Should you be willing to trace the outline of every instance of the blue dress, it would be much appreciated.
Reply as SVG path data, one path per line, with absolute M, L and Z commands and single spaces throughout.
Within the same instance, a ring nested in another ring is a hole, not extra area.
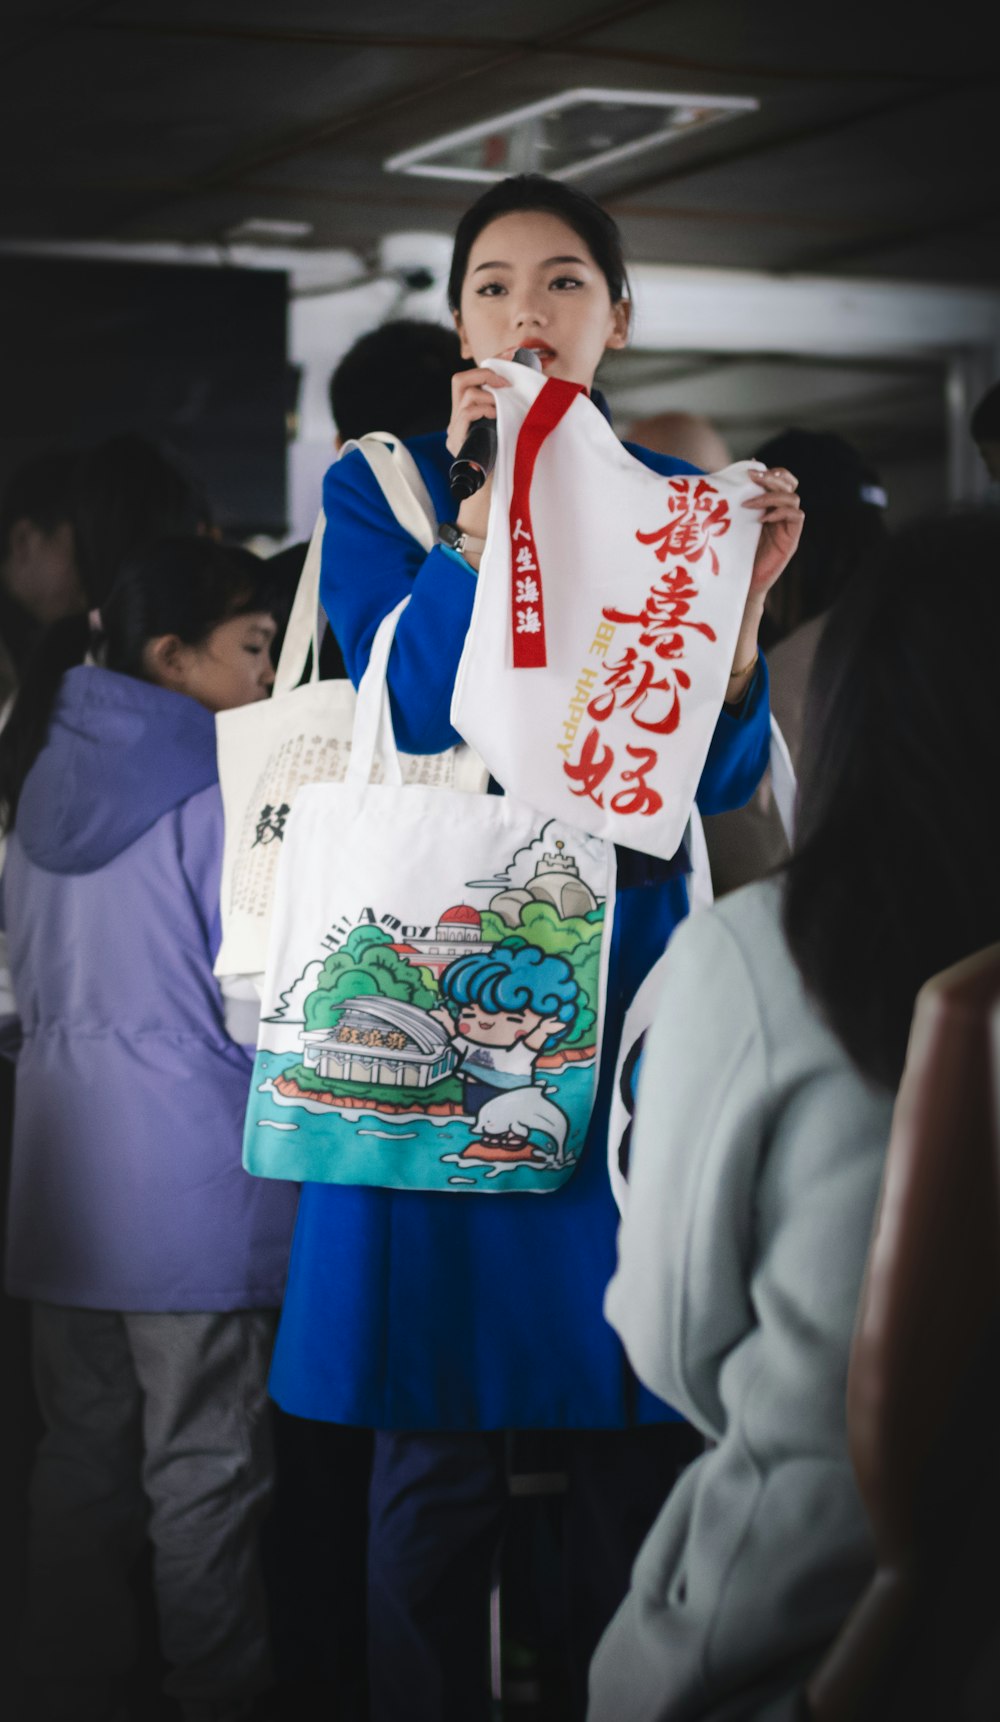
M 619 1428 L 678 1415 L 636 1383 L 617 1337 L 602 1317 L 603 1293 L 615 1267 L 617 1214 L 607 1174 L 606 1133 L 615 1062 L 625 1008 L 689 907 L 683 870 L 641 857 L 628 857 L 616 898 L 601 1071 L 590 1130 L 577 1172 L 559 1192 L 538 1200 L 496 1194 L 488 1198 L 308 1184 L 302 1190 L 270 1386 L 278 1405 L 297 1416 L 389 1430 L 480 1430 L 498 1428 Z M 439 546 L 428 554 L 397 524 L 363 456 L 353 452 L 329 469 L 323 488 L 327 525 L 321 594 L 353 682 L 361 678 L 378 622 L 410 592 L 388 665 L 396 739 L 405 752 L 439 752 L 459 739 L 449 721 L 452 686 L 472 611 L 476 577 L 466 562 Z M 741 708 L 720 715 L 696 798 L 703 814 L 745 804 L 766 768 L 769 746 L 768 676 L 763 661 Z M 408 442 L 441 521 L 453 518 L 444 435 L 436 434 Z M 692 471 L 686 464 L 631 446 L 643 463 L 663 474 Z

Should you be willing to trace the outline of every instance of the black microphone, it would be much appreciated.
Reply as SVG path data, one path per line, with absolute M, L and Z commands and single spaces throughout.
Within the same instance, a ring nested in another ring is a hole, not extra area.
M 497 428 L 495 419 L 484 417 L 473 421 L 458 454 L 449 470 L 449 483 L 452 499 L 459 504 L 479 491 L 493 471 L 497 453 Z M 539 355 L 533 348 L 519 347 L 514 354 L 514 361 L 537 371 L 543 369 Z

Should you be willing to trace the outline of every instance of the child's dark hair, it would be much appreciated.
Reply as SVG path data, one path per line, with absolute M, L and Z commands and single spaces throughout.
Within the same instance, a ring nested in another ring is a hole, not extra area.
M 995 716 L 995 656 L 1000 627 L 1000 517 L 984 511 L 929 519 L 907 527 L 890 541 L 880 563 L 863 569 L 834 606 L 819 645 L 807 696 L 795 849 L 787 870 L 784 921 L 789 945 L 805 984 L 856 1066 L 875 1081 L 894 1088 L 901 1074 L 916 994 L 928 978 L 1000 938 L 1000 907 L 995 844 L 986 814 L 1000 777 L 1000 737 Z
M 491 186 L 463 215 L 456 230 L 448 287 L 449 304 L 453 312 L 458 310 L 472 246 L 486 225 L 502 216 L 523 211 L 537 211 L 551 214 L 565 222 L 584 242 L 606 280 L 613 305 L 631 296 L 620 234 L 612 217 L 584 192 L 564 182 L 538 174 L 524 174 L 507 178 Z
M 266 563 L 245 550 L 224 548 L 208 538 L 169 539 L 126 565 L 104 603 L 96 636 L 90 616 L 80 614 L 58 621 L 44 632 L 27 664 L 23 683 L 0 741 L 0 821 L 4 830 L 12 828 L 25 779 L 45 741 L 63 674 L 83 662 L 89 650 L 100 642 L 102 661 L 107 668 L 144 680 L 143 651 L 149 640 L 175 634 L 185 645 L 199 646 L 218 625 L 238 615 L 274 611 L 273 580 Z

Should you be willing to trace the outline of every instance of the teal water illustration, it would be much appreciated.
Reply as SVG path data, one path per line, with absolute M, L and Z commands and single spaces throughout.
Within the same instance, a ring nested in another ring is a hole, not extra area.
M 297 1056 L 259 1051 L 254 1068 L 254 1100 L 247 1126 L 244 1163 L 256 1175 L 320 1182 L 330 1181 L 334 1158 L 337 1182 L 418 1190 L 495 1190 L 546 1193 L 558 1188 L 572 1174 L 583 1146 L 595 1075 L 593 1059 L 539 1072 L 540 1079 L 529 1092 L 535 1107 L 525 1112 L 526 1119 L 536 1116 L 542 1124 L 532 1122 L 529 1137 L 538 1152 L 532 1159 L 507 1162 L 478 1158 L 469 1115 L 434 1116 L 421 1111 L 388 1113 L 377 1109 L 352 1108 L 341 1111 L 323 1101 L 281 1094 L 274 1086 L 276 1079 L 299 1064 Z M 570 1122 L 565 1142 L 560 1145 L 543 1127 L 547 1111 L 557 1107 Z

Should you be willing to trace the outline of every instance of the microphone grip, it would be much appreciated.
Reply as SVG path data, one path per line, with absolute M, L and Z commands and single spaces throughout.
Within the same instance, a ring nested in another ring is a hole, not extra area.
M 459 505 L 480 490 L 492 472 L 496 462 L 498 442 L 496 419 L 481 418 L 473 422 L 455 460 L 449 469 L 449 485 L 452 498 Z M 542 363 L 538 352 L 530 347 L 518 347 L 514 354 L 514 361 L 538 372 L 542 371 Z
M 473 422 L 455 460 L 449 469 L 449 483 L 452 499 L 459 504 L 479 491 L 493 471 L 497 453 L 497 431 L 495 419 L 483 417 Z

